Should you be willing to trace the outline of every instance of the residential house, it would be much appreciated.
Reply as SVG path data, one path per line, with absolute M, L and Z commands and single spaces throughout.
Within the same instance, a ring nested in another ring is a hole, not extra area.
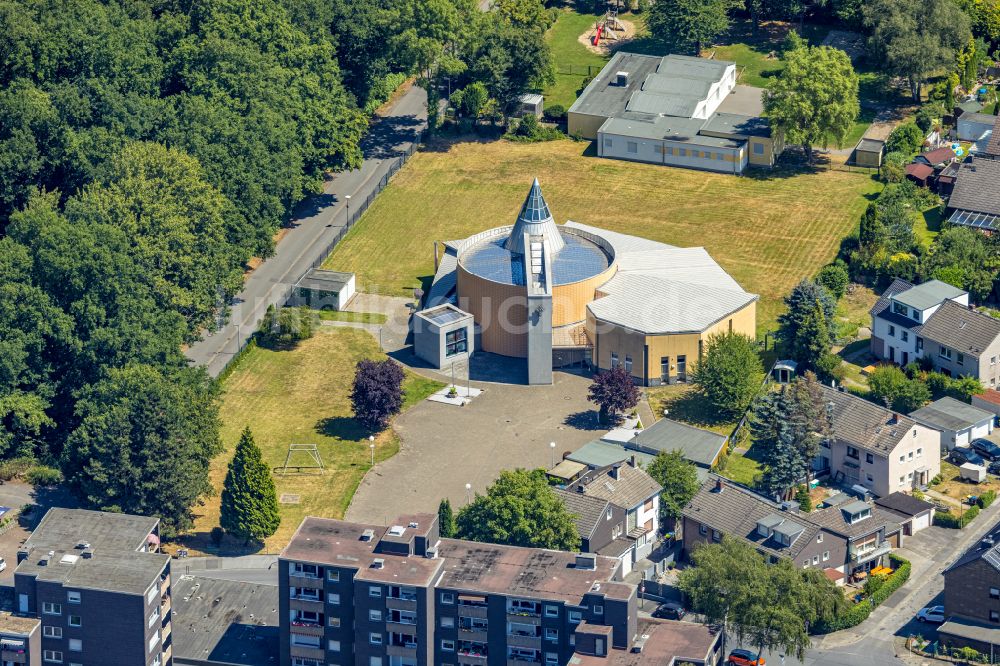
M 940 471 L 939 436 L 937 432 L 877 404 L 851 394 L 820 385 L 823 400 L 826 405 L 832 434 L 823 444 L 815 466 L 819 470 L 828 470 L 834 480 L 850 486 L 862 486 L 878 496 L 886 496 L 897 491 L 907 491 L 927 485 Z
M 892 514 L 900 525 L 904 536 L 909 536 L 932 525 L 934 505 L 923 500 L 918 499 L 912 495 L 900 492 L 894 492 L 887 496 L 874 499 L 875 504 Z
M 777 503 L 744 487 L 712 474 L 683 512 L 683 548 L 686 555 L 701 545 L 720 542 L 724 535 L 745 540 L 773 562 L 780 558 L 787 558 L 804 567 L 821 568 L 832 579 L 839 582 L 882 564 L 884 556 L 901 544 L 901 528 L 892 515 L 875 505 L 857 500 L 803 514 L 793 502 Z
M 20 616 L 5 612 L 0 612 L 0 666 L 42 666 L 41 629 L 41 623 L 39 619 L 34 617 Z
M 604 546 L 621 552 L 613 555 L 621 560 L 623 568 L 622 576 L 630 573 L 634 563 L 650 554 L 660 530 L 659 517 L 661 486 L 639 467 L 633 457 L 626 462 L 613 464 L 605 468 L 590 471 L 565 488 L 566 492 L 608 502 L 621 510 L 624 515 L 622 524 L 613 535 L 614 541 Z
M 54 508 L 48 511 L 38 526 L 18 550 L 18 563 L 14 573 L 14 593 L 18 615 L 40 618 L 42 624 L 40 645 L 42 662 L 49 663 L 79 664 L 83 666 L 169 666 L 174 662 L 171 616 L 170 557 L 157 551 L 159 542 L 157 518 L 92 511 Z
M 954 176 L 954 183 L 947 203 L 948 219 L 952 224 L 971 227 L 991 236 L 1000 226 L 1000 159 L 974 156 L 961 164 Z
M 1000 524 L 996 524 L 982 539 L 975 543 L 944 571 L 944 606 L 946 621 L 938 630 L 938 636 L 944 645 L 959 647 L 968 646 L 987 654 L 1000 653 Z
M 968 447 L 972 440 L 989 436 L 993 429 L 994 414 L 951 397 L 943 397 L 909 414 L 910 418 L 940 433 L 942 451 L 949 451 L 957 447 Z
M 904 366 L 920 357 L 923 351 L 923 345 L 916 329 L 926 322 L 940 307 L 943 302 L 950 300 L 965 308 L 969 303 L 967 292 L 937 280 L 931 280 L 917 286 L 897 278 L 887 288 L 869 312 L 872 318 L 870 352 L 878 359 L 884 359 Z
M 412 666 L 459 664 L 474 666 L 503 666 L 523 662 L 555 665 L 571 663 L 572 659 L 610 659 L 635 649 L 664 656 L 662 663 L 673 663 L 672 658 L 716 654 L 715 640 L 696 645 L 695 632 L 687 623 L 651 623 L 638 619 L 637 587 L 622 582 L 619 560 L 595 555 L 439 538 L 436 513 L 403 516 L 391 527 L 307 517 L 279 557 L 279 666 L 325 666 L 333 664 Z
M 580 551 L 620 559 L 623 576 L 630 572 L 634 559 L 635 539 L 630 539 L 625 535 L 626 509 L 612 503 L 607 500 L 557 488 L 554 492 L 573 516 L 580 538 Z

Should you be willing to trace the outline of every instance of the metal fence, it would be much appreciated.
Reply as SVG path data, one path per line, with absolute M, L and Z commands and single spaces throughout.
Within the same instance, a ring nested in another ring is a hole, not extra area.
M 601 71 L 602 67 L 594 65 L 569 65 L 563 64 L 557 66 L 557 74 L 564 75 L 596 76 Z

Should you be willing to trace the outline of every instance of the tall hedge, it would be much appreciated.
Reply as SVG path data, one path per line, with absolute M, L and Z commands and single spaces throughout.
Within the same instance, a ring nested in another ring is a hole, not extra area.
M 811 630 L 817 634 L 824 634 L 849 628 L 856 626 L 868 618 L 874 609 L 883 603 L 900 587 L 908 580 L 911 572 L 911 563 L 907 560 L 894 554 L 890 554 L 888 559 L 896 565 L 893 573 L 888 576 L 884 584 L 880 587 L 869 597 L 856 604 L 832 621 L 815 625 Z

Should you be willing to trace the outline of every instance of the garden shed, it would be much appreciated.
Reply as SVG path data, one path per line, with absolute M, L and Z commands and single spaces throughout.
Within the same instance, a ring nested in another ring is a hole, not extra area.
M 855 148 L 853 156 L 853 162 L 855 166 L 874 168 L 880 168 L 885 148 L 885 143 L 883 140 L 868 138 L 861 138 Z
M 542 94 L 533 94 L 529 93 L 521 96 L 520 101 L 519 116 L 533 115 L 539 119 L 542 117 L 544 109 L 544 100 Z
M 291 295 L 290 304 L 297 306 L 306 306 L 314 309 L 331 310 L 344 310 L 355 295 L 355 275 L 351 273 L 341 272 L 319 269 L 311 269 L 296 284 Z

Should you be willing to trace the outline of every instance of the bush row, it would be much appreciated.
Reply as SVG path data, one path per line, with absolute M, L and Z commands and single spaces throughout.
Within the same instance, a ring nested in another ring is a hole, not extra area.
M 977 502 L 979 508 L 984 509 L 988 508 L 996 499 L 996 491 L 992 490 L 989 490 L 979 495 Z
M 830 622 L 816 624 L 813 629 L 814 633 L 823 634 L 850 628 L 856 626 L 865 620 L 877 606 L 884 602 L 900 587 L 908 580 L 911 572 L 911 564 L 908 560 L 890 553 L 889 558 L 895 567 L 893 573 L 888 576 L 883 584 L 873 592 L 871 596 L 854 605 L 842 614 Z
M 957 515 L 940 511 L 936 511 L 934 517 L 934 525 L 950 529 L 962 529 L 974 519 L 978 514 L 980 510 L 980 505 L 974 505 L 967 510 Z M 991 504 L 995 496 L 995 492 L 993 497 L 988 500 Z
M 41 464 L 29 457 L 20 457 L 0 462 L 0 482 L 7 481 L 20 478 L 33 485 L 40 485 L 45 486 L 59 484 L 63 479 L 62 474 L 58 469 Z

